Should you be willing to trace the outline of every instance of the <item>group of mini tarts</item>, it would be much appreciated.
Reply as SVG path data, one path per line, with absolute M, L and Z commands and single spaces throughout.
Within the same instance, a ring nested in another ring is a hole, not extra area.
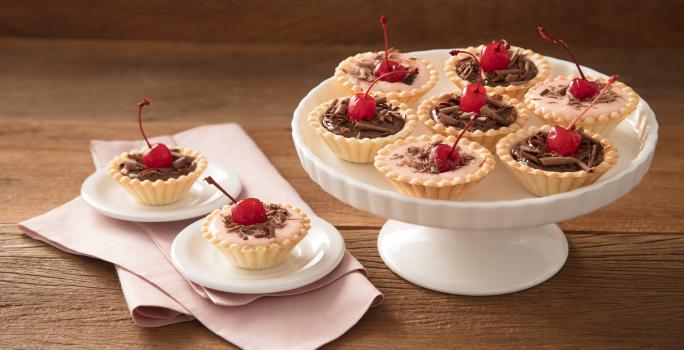
M 456 71 L 457 64 L 468 56 L 461 54 L 450 57 L 444 64 L 444 72 L 458 88 L 453 92 L 430 97 L 420 104 L 416 112 L 407 105 L 414 103 L 435 86 L 439 75 L 433 64 L 426 60 L 395 52 L 392 58 L 400 62 L 410 62 L 410 67 L 418 68 L 418 76 L 413 82 L 420 82 L 419 87 L 403 82 L 383 83 L 373 87 L 371 94 L 377 98 L 385 96 L 390 105 L 398 107 L 405 120 L 404 128 L 395 134 L 374 138 L 345 137 L 334 133 L 322 125 L 322 115 L 332 101 L 327 101 L 315 108 L 308 116 L 308 124 L 329 147 L 336 156 L 346 161 L 358 163 L 373 163 L 398 192 L 406 195 L 430 199 L 457 200 L 466 197 L 470 189 L 491 172 L 495 165 L 493 152 L 529 192 L 537 196 L 546 196 L 569 191 L 593 183 L 618 162 L 618 151 L 610 141 L 598 133 L 608 134 L 623 120 L 635 111 L 640 98 L 631 88 L 618 81 L 610 87 L 623 98 L 618 109 L 598 115 L 587 115 L 577 124 L 584 137 L 600 142 L 604 152 L 602 161 L 588 170 L 560 172 L 542 170 L 528 166 L 514 159 L 511 154 L 512 148 L 539 132 L 548 132 L 553 125 L 567 126 L 579 111 L 564 113 L 543 104 L 531 93 L 550 84 L 566 84 L 576 76 L 560 76 L 549 80 L 551 68 L 543 56 L 526 49 L 509 46 L 518 55 L 522 55 L 536 66 L 537 74 L 527 81 L 512 84 L 492 86 L 485 84 L 488 97 L 495 98 L 512 107 L 517 115 L 516 120 L 509 125 L 487 130 L 470 130 L 465 133 L 457 148 L 465 154 L 478 154 L 484 159 L 474 171 L 465 174 L 456 170 L 430 179 L 397 170 L 391 163 L 393 151 L 408 144 L 423 145 L 438 143 L 452 144 L 461 129 L 435 121 L 429 113 L 440 103 L 454 96 L 459 96 L 467 83 Z M 384 52 L 369 52 L 349 57 L 340 63 L 335 70 L 335 80 L 354 94 L 363 91 L 370 83 L 353 75 L 360 70 L 353 67 L 361 59 L 375 58 L 377 65 L 384 57 Z M 410 136 L 420 120 L 435 135 Z M 544 125 L 540 127 L 525 126 L 532 115 L 541 120 Z M 479 57 L 484 45 L 469 48 L 465 51 Z M 606 83 L 603 78 L 591 78 L 598 83 Z

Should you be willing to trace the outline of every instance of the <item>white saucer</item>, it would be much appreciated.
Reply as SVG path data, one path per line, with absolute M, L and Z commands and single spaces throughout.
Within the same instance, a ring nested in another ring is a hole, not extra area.
M 175 221 L 198 217 L 209 213 L 213 210 L 219 208 L 228 203 L 229 199 L 214 187 L 198 179 L 183 199 L 178 202 L 162 206 L 152 206 L 143 204 L 137 201 L 113 180 L 105 168 L 92 174 L 86 179 L 81 188 L 81 195 L 84 200 L 97 211 L 103 215 L 122 220 L 141 222 L 164 222 Z M 229 168 L 209 163 L 202 177 L 211 176 L 227 191 L 236 198 L 241 191 L 241 183 L 237 174 Z
M 174 264 L 185 277 L 198 284 L 216 290 L 235 293 L 251 294 L 272 293 L 290 290 L 310 284 L 324 277 L 334 269 L 342 260 L 345 250 L 344 240 L 336 228 L 324 220 L 310 215 L 311 227 L 306 237 L 296 246 L 283 263 L 271 269 L 251 270 L 233 267 L 218 248 L 202 237 L 200 230 L 200 219 L 184 229 L 177 235 L 172 245 L 171 254 Z

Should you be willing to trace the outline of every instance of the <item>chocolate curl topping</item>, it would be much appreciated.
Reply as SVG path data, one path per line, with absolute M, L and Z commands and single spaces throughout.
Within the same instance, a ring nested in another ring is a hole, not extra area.
M 415 69 L 411 70 L 399 70 L 385 73 L 376 78 L 369 86 L 366 91 L 365 95 L 368 96 L 368 95 L 372 88 L 378 81 L 387 76 L 394 74 L 398 74 L 400 73 L 408 75 L 412 74 L 416 74 L 418 73 L 418 69 Z
M 567 130 L 575 130 L 575 124 L 595 105 L 601 97 L 607 93 L 613 83 L 617 81 L 618 77 L 617 75 L 612 75 L 607 81 L 605 85 L 601 91 L 596 96 L 588 106 L 586 107 L 584 111 L 572 120 Z
M 204 178 L 204 181 L 216 187 L 233 202 L 233 204 L 237 203 L 236 199 L 233 197 L 225 190 L 210 176 Z

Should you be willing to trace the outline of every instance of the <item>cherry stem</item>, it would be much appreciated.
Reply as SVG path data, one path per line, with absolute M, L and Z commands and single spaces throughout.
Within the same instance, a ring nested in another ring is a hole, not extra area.
M 455 56 L 461 53 L 463 53 L 469 55 L 474 59 L 478 66 L 478 72 L 479 70 L 478 77 L 478 86 L 482 86 L 482 68 L 479 59 L 473 54 L 467 51 L 459 50 L 451 50 L 453 51 L 449 51 L 450 55 Z M 479 93 L 479 90 L 475 93 Z
M 414 70 L 399 70 L 391 72 L 388 72 L 383 74 L 378 77 L 370 84 L 365 93 L 365 96 L 368 96 L 373 86 L 380 80 L 385 77 L 389 75 L 402 73 L 403 74 L 417 74 L 418 70 L 416 69 L 412 69 Z
M 501 49 L 507 45 L 507 42 L 504 40 L 500 40 L 497 44 L 497 48 L 496 49 L 497 51 L 501 51 L 504 49 Z
M 575 130 L 575 124 L 594 106 L 601 97 L 607 93 L 611 86 L 618 78 L 615 74 L 607 80 L 606 84 L 603 88 L 586 108 L 582 113 L 573 119 L 569 125 L 568 130 Z
M 461 131 L 458 136 L 456 140 L 452 146 L 451 150 L 448 155 L 449 159 L 453 159 L 453 155 L 459 142 L 462 137 L 475 122 L 476 119 L 478 115 L 479 114 L 475 113 L 471 117 L 468 122 Z
M 146 98 L 145 97 L 142 101 L 137 104 L 138 108 L 138 114 L 139 128 L 143 136 L 145 141 L 150 149 L 152 147 L 143 129 L 142 124 L 142 111 L 144 107 L 150 105 L 150 100 Z
M 216 182 L 211 176 L 208 176 L 204 178 L 204 181 L 216 187 L 234 203 L 232 204 L 236 204 L 237 202 L 235 198 L 233 197 Z
M 542 26 L 538 26 L 537 29 L 542 39 L 550 41 L 564 48 L 568 52 L 576 66 L 583 80 L 587 80 L 574 55 L 567 45 L 563 40 L 557 39 L 551 36 Z
M 387 24 L 387 20 L 386 16 L 382 15 L 380 19 L 381 24 L 383 27 L 384 37 L 384 41 L 385 61 L 387 66 L 389 66 L 388 45 L 388 39 Z

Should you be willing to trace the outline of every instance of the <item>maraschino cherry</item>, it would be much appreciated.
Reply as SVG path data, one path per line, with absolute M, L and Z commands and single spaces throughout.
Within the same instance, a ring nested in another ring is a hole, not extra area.
M 477 64 L 479 69 L 478 74 L 478 80 L 476 84 L 470 83 L 463 90 L 459 105 L 461 110 L 467 113 L 468 112 L 479 113 L 480 109 L 486 104 L 486 91 L 482 83 L 482 67 L 481 62 L 479 62 L 476 56 L 469 52 L 460 50 L 453 50 L 449 52 L 453 57 L 461 53 L 467 54 L 471 56 Z
M 429 161 L 437 168 L 440 173 L 450 171 L 455 169 L 458 167 L 463 165 L 463 160 L 460 154 L 456 149 L 458 143 L 464 134 L 475 122 L 477 114 L 474 114 L 469 121 L 461 131 L 457 138 L 452 146 L 442 143 L 434 146 L 430 152 L 429 157 Z
M 510 61 L 510 54 L 508 50 L 508 44 L 504 39 L 499 41 L 493 41 L 483 47 L 480 56 L 480 66 L 482 70 L 489 73 L 498 70 L 507 69 Z
M 376 78 L 368 87 L 365 92 L 355 93 L 350 99 L 348 107 L 348 112 L 349 118 L 355 121 L 373 120 L 376 115 L 376 101 L 369 93 L 375 84 L 384 77 L 392 75 L 396 75 L 400 74 L 404 76 L 417 73 L 417 70 L 408 70 L 404 71 L 398 71 L 388 72 Z
M 617 80 L 617 76 L 613 75 L 606 83 L 604 87 L 586 108 L 583 112 L 573 119 L 567 129 L 560 126 L 554 126 L 548 133 L 546 139 L 546 144 L 547 150 L 566 156 L 573 154 L 579 149 L 581 138 L 580 133 L 575 130 L 576 124 L 596 103 L 610 88 L 611 85 Z
M 173 157 L 168 147 L 161 143 L 151 145 L 147 137 L 146 136 L 142 126 L 142 111 L 144 107 L 150 105 L 150 99 L 145 98 L 140 102 L 138 104 L 138 114 L 139 128 L 148 146 L 148 150 L 144 152 L 141 159 L 144 165 L 150 168 L 169 168 L 173 166 Z
M 385 81 L 390 82 L 397 82 L 401 81 L 405 78 L 405 74 L 384 75 L 390 72 L 406 71 L 405 67 L 404 67 L 397 62 L 389 59 L 389 48 L 388 44 L 387 23 L 387 18 L 383 15 L 380 20 L 382 27 L 383 25 L 384 41 L 384 60 L 376 65 L 374 72 L 375 77 L 377 77 Z
M 216 187 L 231 200 L 234 204 L 231 209 L 231 218 L 233 222 L 239 225 L 252 225 L 265 222 L 266 220 L 266 212 L 263 204 L 258 198 L 247 198 L 238 202 L 226 191 L 210 176 L 203 179 L 208 183 Z
M 553 37 L 540 25 L 537 29 L 541 37 L 545 40 L 550 41 L 564 48 L 569 53 L 579 72 L 581 78 L 576 78 L 572 80 L 568 87 L 568 91 L 576 98 L 580 100 L 589 99 L 595 96 L 599 92 L 599 88 L 598 84 L 587 79 L 583 72 L 574 55 L 564 41 Z

